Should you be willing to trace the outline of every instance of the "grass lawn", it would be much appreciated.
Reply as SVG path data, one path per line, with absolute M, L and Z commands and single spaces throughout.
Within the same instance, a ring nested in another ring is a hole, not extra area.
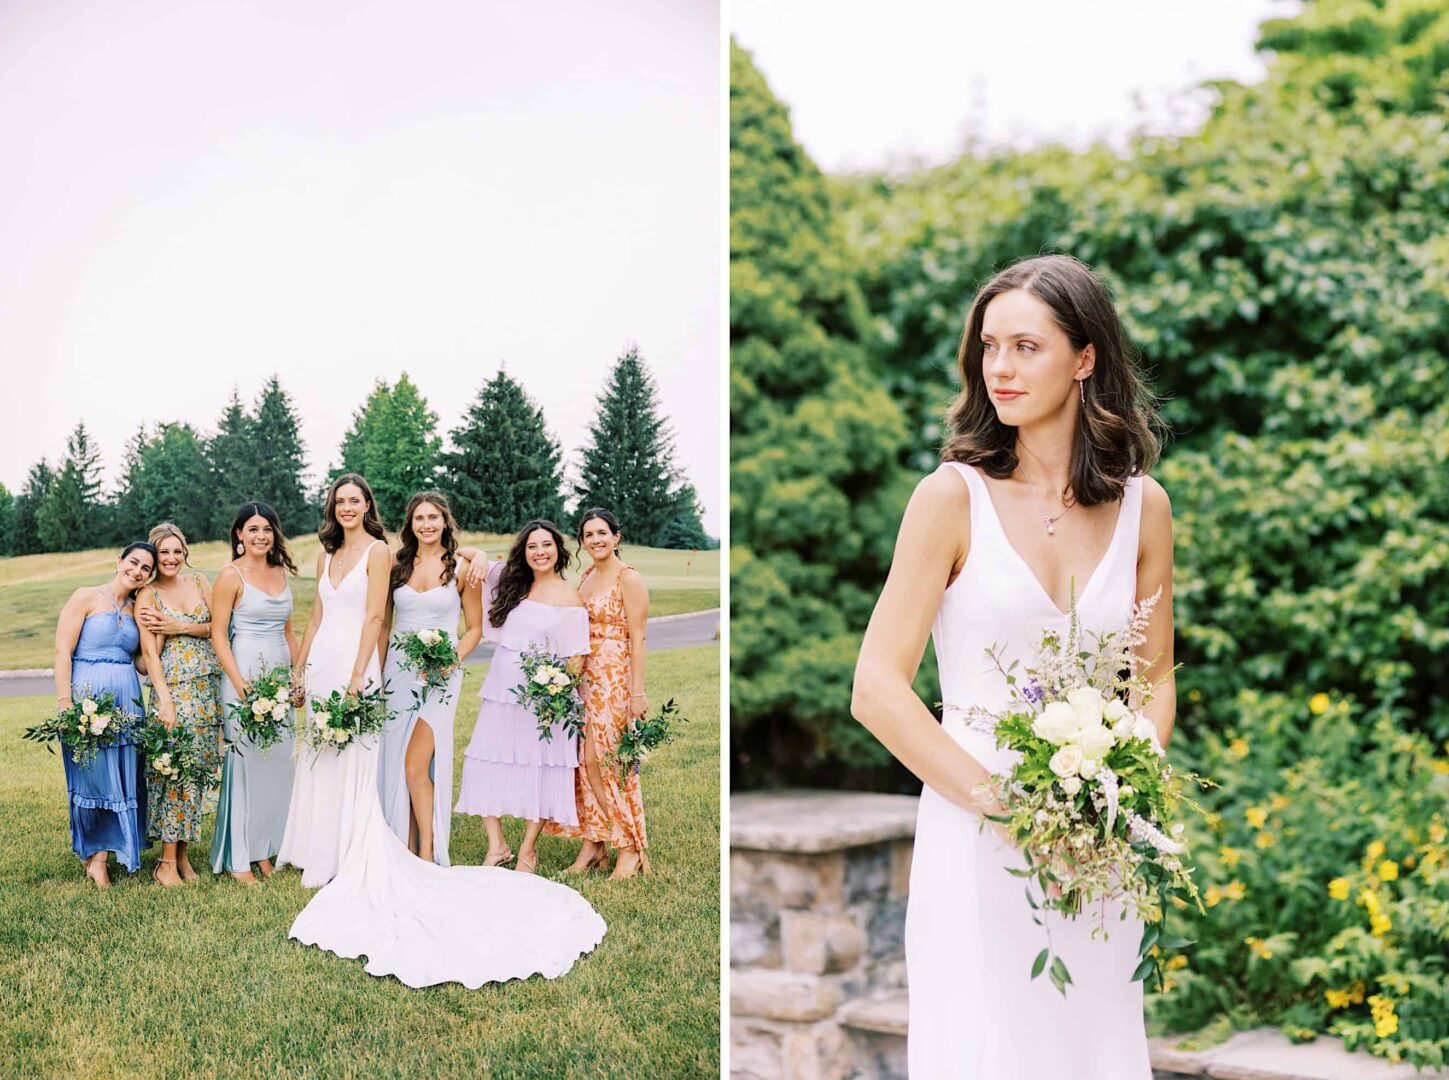
M 114 571 L 115 550 L 106 550 L 0 558 L 0 670 L 52 667 L 55 621 L 66 599 L 79 586 L 102 584 Z M 651 615 L 660 616 L 720 607 L 720 551 L 697 552 L 624 546 L 624 557 L 643 574 L 651 592 Z M 300 638 L 315 595 L 314 569 L 319 546 L 314 534 L 291 543 L 292 554 L 302 575 L 293 585 L 295 627 Z M 226 560 L 226 545 L 220 541 L 192 546 L 191 563 L 213 579 Z M 504 554 L 511 538 L 480 534 L 466 534 L 465 543 L 483 547 L 492 555 Z M 582 569 L 576 565 L 570 575 L 576 579 Z
M 114 867 L 111 892 L 99 895 L 84 880 L 70 848 L 61 760 L 18 736 L 53 704 L 49 698 L 0 699 L 0 896 L 0 1075 L 131 1076 L 646 1077 L 719 1075 L 720 873 L 719 647 L 703 646 L 651 655 L 648 682 L 652 700 L 677 697 L 689 719 L 678 742 L 654 755 L 645 767 L 644 784 L 654 875 L 617 884 L 593 875 L 578 886 L 609 924 L 605 940 L 562 979 L 517 981 L 470 991 L 455 984 L 417 991 L 364 973 L 362 960 L 345 960 L 287 939 L 287 929 L 310 895 L 292 868 L 255 890 L 210 875 L 206 841 L 191 850 L 201 881 L 168 891 L 148 881 L 158 847 L 145 855 L 142 870 L 129 877 Z M 455 816 L 451 850 L 454 864 L 480 864 L 486 847 L 480 818 Z M 468 671 L 457 717 L 455 777 L 474 724 L 481 670 Z M 541 872 L 554 875 L 573 860 L 577 842 L 541 839 Z M 516 849 L 523 824 L 504 825 Z

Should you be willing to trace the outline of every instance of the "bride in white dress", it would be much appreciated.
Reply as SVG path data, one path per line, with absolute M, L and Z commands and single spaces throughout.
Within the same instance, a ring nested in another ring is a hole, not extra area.
M 912 1080 L 1041 1080 L 1149 1080 L 1141 982 L 1131 982 L 1142 928 L 1108 913 L 1106 940 L 1090 935 L 1096 920 L 1052 918 L 1052 945 L 1074 980 L 1063 997 L 1045 977 L 1030 979 L 1032 960 L 1046 943 L 1013 868 L 1024 865 L 1018 852 L 995 826 L 980 827 L 994 807 L 980 784 L 1012 763 L 990 735 L 967 729 L 963 711 L 976 704 L 993 710 L 1007 702 L 1007 687 L 985 651 L 1003 645 L 1005 662 L 1030 660 L 1030 645 L 1044 626 L 1065 627 L 1072 594 L 1088 632 L 1126 626 L 1135 600 L 1163 591 L 1140 654 L 1159 658 L 1147 675 L 1156 680 L 1172 670 L 1171 513 L 1166 493 L 1144 473 L 1157 458 L 1153 405 L 1134 368 L 1108 291 L 1086 266 L 1067 256 L 1045 256 L 1017 264 L 992 278 L 972 305 L 958 359 L 964 388 L 951 410 L 943 465 L 919 484 L 905 512 L 891 570 L 864 639 L 857 668 L 852 712 L 925 784 L 920 803 L 905 929 L 909 1003 L 908 1056 Z M 930 632 L 936 650 L 945 716 L 939 724 L 911 687 Z M 1176 697 L 1169 677 L 1147 709 L 1165 746 L 1173 728 Z
M 542 878 L 488 867 L 444 867 L 416 858 L 386 824 L 378 792 L 378 735 L 358 739 L 340 752 L 301 750 L 278 863 L 301 867 L 304 886 L 323 886 L 294 921 L 289 936 L 346 957 L 368 956 L 367 973 L 393 976 L 413 988 L 455 981 L 469 987 L 537 974 L 557 978 L 602 940 L 606 925 L 586 900 L 573 890 Z M 335 480 L 328 494 L 321 533 L 326 553 L 318 561 L 318 598 L 301 648 L 308 699 L 379 685 L 378 640 L 389 579 L 390 557 L 368 484 L 354 473 Z

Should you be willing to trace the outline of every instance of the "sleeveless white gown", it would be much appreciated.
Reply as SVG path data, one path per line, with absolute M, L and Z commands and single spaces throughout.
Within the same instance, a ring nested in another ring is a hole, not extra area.
M 539 974 L 549 979 L 562 975 L 604 938 L 605 922 L 580 894 L 538 876 L 489 867 L 447 868 L 416 858 L 389 828 L 379 800 L 377 735 L 355 742 L 341 752 L 301 750 L 280 861 L 304 868 L 303 885 L 325 884 L 294 921 L 288 936 L 347 958 L 367 956 L 366 972 L 375 976 L 393 976 L 413 988 L 455 981 L 469 988 Z M 320 698 L 349 684 L 365 615 L 367 571 L 365 555 L 335 590 L 329 582 L 330 555 L 318 589 L 325 616 L 309 655 L 307 696 Z M 380 682 L 375 657 L 366 672 L 369 683 Z
M 1023 865 L 1018 852 L 993 830 L 979 831 L 979 819 L 927 787 L 920 800 L 905 932 L 909 1001 L 908 1056 L 912 1080 L 1034 1080 L 1065 1076 L 1077 1080 L 1149 1080 L 1151 1073 L 1145 1033 L 1141 982 L 1132 982 L 1141 923 L 1119 920 L 1120 909 L 1108 910 L 1108 939 L 1090 939 L 1096 918 L 1051 919 L 1052 944 L 1075 980 L 1063 998 L 1045 976 L 1030 980 L 1031 963 L 1047 942 L 1026 901 L 1024 882 L 1006 871 Z M 1045 625 L 1068 625 L 1022 557 L 1010 546 L 981 475 L 968 465 L 946 463 L 970 488 L 970 551 L 960 575 L 945 592 L 932 630 L 945 706 L 944 730 L 992 773 L 1011 766 L 990 735 L 968 731 L 960 710 L 975 704 L 995 710 L 1007 702 L 1007 687 L 985 654 L 992 644 L 1004 645 L 1004 661 L 1031 659 L 1031 644 Z M 1077 595 L 1078 615 L 1085 629 L 1100 631 L 1127 625 L 1135 599 L 1142 480 L 1128 481 L 1109 549 Z

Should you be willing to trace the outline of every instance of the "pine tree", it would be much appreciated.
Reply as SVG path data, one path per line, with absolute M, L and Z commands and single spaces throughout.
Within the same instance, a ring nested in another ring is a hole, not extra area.
M 263 443 L 255 437 L 253 420 L 247 415 L 235 386 L 229 401 L 217 424 L 216 431 L 206 443 L 206 455 L 211 477 L 211 491 L 207 499 L 209 518 L 206 534 L 208 538 L 225 538 L 237 509 L 245 503 L 259 498 L 258 455 Z
M 54 482 L 55 472 L 43 458 L 31 468 L 24 488 L 15 499 L 11 516 L 11 528 L 7 554 L 18 555 L 37 553 L 44 550 L 40 542 L 37 521 L 37 514 Z
M 3 483 L 0 483 L 0 555 L 9 555 L 12 539 L 12 528 L 15 499 Z
M 143 459 L 143 451 L 149 439 L 144 422 L 127 441 L 123 457 L 122 475 L 111 507 L 112 541 L 122 537 L 130 538 L 141 535 L 146 527 L 145 512 L 142 503 L 142 492 L 145 485 Z
M 91 443 L 83 421 L 78 423 L 68 440 L 66 458 L 36 513 L 36 523 L 42 551 L 74 551 L 96 546 L 107 538 L 97 534 L 98 526 L 102 525 L 102 510 L 99 450 Z
M 437 416 L 404 372 L 394 387 L 379 379 L 361 410 L 355 412 L 353 425 L 344 437 L 340 450 L 341 464 L 331 475 L 355 471 L 367 479 L 384 522 L 397 529 L 411 495 L 437 485 L 441 440 L 436 434 Z
M 450 433 L 454 449 L 443 455 L 444 484 L 451 493 L 454 512 L 463 529 L 512 532 L 534 517 L 546 517 L 564 526 L 560 445 L 548 432 L 542 411 L 507 373 L 502 371 L 494 378 L 484 383 L 460 425 Z
M 143 426 L 128 444 L 125 476 L 115 506 L 115 519 L 123 537 L 129 539 L 146 535 L 151 527 L 165 520 L 176 524 L 192 543 L 204 539 L 213 516 L 213 502 L 211 472 L 202 441 L 194 429 L 183 423 L 166 423 L 158 426 L 154 435 L 148 437 Z
M 678 518 L 684 519 L 672 533 L 690 532 L 690 518 L 699 534 L 697 500 L 692 489 L 683 483 L 673 463 L 674 438 L 656 403 L 657 389 L 635 346 L 630 346 L 616 363 L 600 398 L 574 490 L 578 512 L 597 505 L 613 510 L 631 542 L 657 546 L 667 527 Z
M 318 518 L 317 509 L 311 505 L 305 493 L 303 476 L 306 466 L 299 421 L 290 397 L 281 386 L 279 378 L 273 374 L 259 396 L 252 418 L 253 461 L 256 468 L 254 492 L 246 497 L 267 502 L 275 509 L 288 536 L 314 529 Z

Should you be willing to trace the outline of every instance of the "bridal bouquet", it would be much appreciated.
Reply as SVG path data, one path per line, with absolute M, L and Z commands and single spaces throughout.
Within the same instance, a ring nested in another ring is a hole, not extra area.
M 625 728 L 609 757 L 611 762 L 621 769 L 627 770 L 631 766 L 637 774 L 641 764 L 658 747 L 672 743 L 677 733 L 676 725 L 688 721 L 681 713 L 675 699 L 669 699 L 653 717 L 633 718 Z
M 286 664 L 278 664 L 253 677 L 248 683 L 248 691 L 241 701 L 229 705 L 229 712 L 241 735 L 257 747 L 264 750 L 281 742 L 282 730 L 291 723 L 291 671 Z
M 114 745 L 119 737 L 125 733 L 134 721 L 134 717 L 119 711 L 114 694 L 107 692 L 92 697 L 86 691 L 80 699 L 41 723 L 27 728 L 21 737 L 26 740 L 47 743 L 57 741 L 70 751 L 73 762 L 85 768 L 91 764 L 100 748 Z M 55 748 L 46 746 L 53 753 Z
M 580 691 L 582 675 L 569 672 L 566 661 L 552 654 L 532 646 L 520 655 L 520 665 L 525 677 L 523 683 L 513 689 L 515 700 L 538 717 L 538 734 L 545 741 L 552 741 L 554 725 L 561 725 L 568 736 L 577 737 L 582 734 L 584 709 Z
M 179 724 L 169 731 L 159 719 L 151 717 L 138 728 L 134 736 L 136 745 L 146 759 L 148 769 L 160 777 L 181 788 L 199 790 L 220 786 L 221 768 L 208 765 L 193 731 Z
M 310 717 L 302 736 L 305 743 L 316 751 L 326 750 L 341 751 L 361 736 L 381 732 L 391 717 L 386 707 L 384 688 L 379 686 L 354 696 L 335 689 L 326 699 L 312 699 Z
M 393 644 L 403 655 L 398 665 L 403 669 L 416 672 L 421 685 L 413 690 L 415 708 L 424 705 L 431 690 L 444 688 L 439 702 L 446 703 L 450 697 L 446 687 L 450 673 L 460 662 L 452 636 L 443 630 L 425 629 L 394 635 Z
M 1132 652 L 1140 644 L 1160 592 L 1136 605 L 1127 629 L 1083 638 L 1073 597 L 1067 634 L 1044 629 L 1022 682 L 1016 674 L 1017 663 L 1003 666 L 998 648 L 987 652 L 1010 688 L 1006 709 L 995 713 L 977 707 L 966 712 L 971 727 L 995 734 L 997 746 L 1013 751 L 1017 761 L 1008 774 L 991 778 L 993 794 L 1005 813 L 993 817 L 1018 845 L 1027 866 L 1010 872 L 1028 880 L 1027 899 L 1047 933 L 1047 946 L 1037 955 L 1030 975 L 1036 979 L 1044 970 L 1063 995 L 1072 978 L 1060 956 L 1052 956 L 1047 915 L 1052 910 L 1073 918 L 1092 908 L 1105 935 L 1106 901 L 1116 900 L 1145 923 L 1134 979 L 1163 978 L 1156 954 L 1191 943 L 1164 935 L 1162 921 L 1169 897 L 1198 900 L 1181 835 L 1185 826 L 1172 823 L 1181 805 L 1198 808 L 1188 800 L 1143 709 L 1155 689 L 1142 673 L 1150 662 Z

